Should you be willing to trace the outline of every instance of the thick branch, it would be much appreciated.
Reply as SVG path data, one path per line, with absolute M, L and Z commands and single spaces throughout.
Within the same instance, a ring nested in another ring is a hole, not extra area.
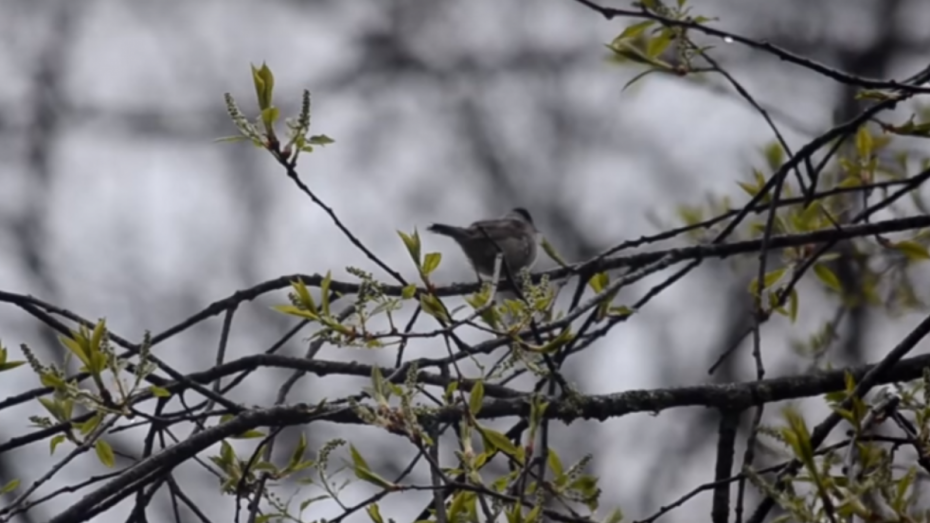
M 724 258 L 740 254 L 757 253 L 761 247 L 762 239 L 711 245 L 699 245 L 673 249 L 660 250 L 604 259 L 592 264 L 582 263 L 566 268 L 561 268 L 540 273 L 535 276 L 548 275 L 551 280 L 563 279 L 579 272 L 582 268 L 595 272 L 640 266 L 655 262 L 667 256 L 674 261 L 694 260 L 710 258 Z M 772 250 L 907 230 L 930 227 L 930 216 L 914 216 L 858 225 L 844 226 L 841 230 L 827 229 L 801 234 L 771 236 L 768 248 Z M 193 316 L 153 337 L 153 343 L 161 341 L 226 310 L 232 305 L 251 300 L 266 293 L 288 287 L 293 280 L 301 279 L 306 285 L 319 287 L 325 277 L 318 274 L 311 275 L 293 274 L 266 281 L 250 288 L 238 291 L 228 297 L 213 303 Z M 433 292 L 440 297 L 462 295 L 479 291 L 481 286 L 477 283 L 437 286 Z M 332 280 L 330 290 L 344 294 L 356 294 L 359 290 L 360 284 Z M 386 295 L 400 296 L 403 290 L 402 286 L 384 285 L 383 289 Z M 28 297 L 0 291 L 0 301 L 12 301 Z
M 545 413 L 545 417 L 569 422 L 579 419 L 605 419 L 638 412 L 655 412 L 675 407 L 702 406 L 736 410 L 765 403 L 813 396 L 844 389 L 844 374 L 849 371 L 858 381 L 876 365 L 866 365 L 853 368 L 820 373 L 730 384 L 633 391 L 552 401 Z M 119 478 L 90 493 L 73 506 L 54 518 L 52 523 L 81 522 L 81 514 L 120 490 L 122 485 L 162 470 L 167 471 L 221 440 L 257 427 L 304 424 L 316 421 L 359 424 L 363 422 L 348 408 L 314 408 L 307 405 L 293 405 L 250 410 L 239 415 L 228 422 L 205 430 L 161 453 L 140 462 Z M 920 377 L 924 369 L 930 367 L 930 354 L 901 361 L 879 375 L 876 384 L 907 381 Z M 476 417 L 486 419 L 529 414 L 529 403 L 521 398 L 486 402 Z M 450 422 L 460 420 L 465 414 L 462 407 L 450 406 L 426 415 L 434 422 Z

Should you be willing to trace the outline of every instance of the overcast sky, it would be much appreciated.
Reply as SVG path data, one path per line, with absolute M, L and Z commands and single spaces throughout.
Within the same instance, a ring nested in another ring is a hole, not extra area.
M 245 143 L 216 143 L 214 139 L 237 133 L 225 114 L 223 92 L 231 92 L 248 115 L 255 116 L 249 65 L 266 62 L 276 74 L 275 100 L 285 114 L 295 114 L 303 88 L 313 92 L 312 129 L 337 141 L 301 159 L 301 177 L 380 258 L 409 278 L 417 274 L 395 230 L 411 231 L 437 221 L 463 225 L 520 206 L 529 208 L 550 240 L 572 261 L 623 241 L 676 225 L 679 205 L 705 205 L 710 195 L 747 201 L 735 182 L 766 166 L 761 151 L 774 137 L 762 118 L 712 75 L 702 82 L 653 74 L 625 91 L 621 87 L 641 69 L 609 63 L 605 46 L 627 22 L 607 22 L 570 0 L 483 1 L 434 3 L 406 1 L 63 1 L 6 0 L 0 4 L 0 214 L 0 290 L 32 294 L 92 319 L 105 317 L 113 331 L 134 341 L 147 329 L 157 333 L 234 291 L 287 273 L 326 273 L 348 280 L 347 265 L 385 275 L 342 236 L 327 216 L 293 185 L 268 154 Z M 579 390 L 594 393 L 704 383 L 731 318 L 743 310 L 732 303 L 734 289 L 743 290 L 754 265 L 708 264 L 677 284 L 567 367 Z M 676 412 L 579 424 L 556 432 L 562 441 L 581 433 L 583 443 L 564 452 L 575 457 L 593 451 L 601 477 L 604 508 L 620 505 L 630 518 L 641 518 L 712 476 L 712 454 L 688 452 L 708 442 L 688 435 L 699 413 Z M 765 105 L 794 148 L 831 126 L 838 89 L 815 76 L 732 44 L 713 41 L 715 55 Z M 793 333 L 778 319 L 764 329 L 766 362 L 776 376 L 805 368 L 794 359 L 789 342 L 806 336 L 834 312 L 814 282 Z M 282 291 L 241 308 L 227 359 L 264 350 L 292 323 L 267 309 L 287 298 Z M 694 2 L 696 12 L 722 17 L 717 25 L 762 38 L 773 37 L 801 13 L 765 13 L 765 2 Z M 798 28 L 800 48 L 842 48 L 838 27 L 855 28 L 865 47 L 874 33 L 875 13 L 843 6 L 844 22 L 823 23 L 832 8 L 816 9 L 805 4 L 784 11 L 811 10 L 809 24 Z M 212 365 L 220 317 L 158 347 L 158 356 L 187 372 Z M 0 307 L 0 339 L 19 360 L 19 344 L 28 343 L 42 358 L 61 358 L 51 340 L 25 312 L 5 304 Z M 184 476 L 216 521 L 230 521 L 234 502 L 217 494 L 216 481 L 194 466 Z M 31 482 L 53 464 L 45 442 L 18 450 L 2 473 Z M 425 249 L 444 253 L 438 282 L 462 281 L 473 277 L 459 251 L 445 238 L 425 235 Z M 890 317 L 881 313 L 864 334 L 877 355 L 919 316 Z M 307 378 L 293 401 L 312 401 L 359 388 L 363 381 Z M 282 374 L 269 372 L 232 394 L 238 402 L 271 405 Z M 391 466 L 390 448 L 410 450 L 373 429 L 359 429 L 352 439 Z M 3 413 L 0 441 L 30 431 L 26 417 L 39 411 L 34 401 Z M 44 492 L 104 471 L 92 455 L 71 463 Z M 322 359 L 393 362 L 394 353 L 327 347 Z M 409 521 L 426 497 L 388 497 L 381 513 Z M 25 368 L 2 375 L 0 395 L 38 385 L 37 378 Z M 735 357 L 734 376 L 753 379 L 748 349 Z M 57 514 L 74 495 L 35 510 L 33 522 Z M 621 301 L 634 302 L 658 279 L 650 279 L 621 293 Z M 915 56 L 905 51 L 891 63 L 895 74 L 909 73 Z M 411 346 L 411 357 L 444 350 L 432 341 Z M 311 444 L 345 433 L 337 426 L 325 426 Z M 136 450 L 140 433 L 127 432 L 114 439 Z M 125 502 L 106 521 L 122 521 L 131 502 Z M 710 498 L 695 500 L 695 510 L 707 512 Z M 284 350 L 291 356 L 304 352 L 299 341 Z M 902 14 L 903 30 L 922 38 Z M 672 472 L 663 469 L 670 456 L 680 459 Z

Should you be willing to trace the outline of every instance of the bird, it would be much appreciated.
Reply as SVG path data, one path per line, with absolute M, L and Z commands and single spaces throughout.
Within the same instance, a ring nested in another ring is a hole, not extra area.
M 462 227 L 437 223 L 431 225 L 426 229 L 433 233 L 449 237 L 457 242 L 479 276 L 493 276 L 496 257 L 500 252 L 503 256 L 499 275 L 507 279 L 508 269 L 513 278 L 524 268 L 531 269 L 537 260 L 538 252 L 538 232 L 530 214 L 525 208 L 516 207 L 500 218 L 476 221 L 467 227 Z

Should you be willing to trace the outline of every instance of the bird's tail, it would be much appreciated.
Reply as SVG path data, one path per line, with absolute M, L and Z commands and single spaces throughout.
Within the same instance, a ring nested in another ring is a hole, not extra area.
M 442 224 L 433 224 L 426 228 L 429 231 L 438 234 L 455 238 L 461 238 L 465 234 L 463 228 L 459 227 Z

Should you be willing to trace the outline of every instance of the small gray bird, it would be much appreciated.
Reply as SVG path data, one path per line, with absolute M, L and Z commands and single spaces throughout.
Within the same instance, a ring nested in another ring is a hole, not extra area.
M 500 279 L 506 279 L 505 261 L 515 278 L 522 268 L 532 268 L 536 261 L 538 252 L 538 232 L 528 211 L 523 208 L 516 208 L 506 214 L 502 218 L 476 221 L 467 227 L 461 227 L 442 224 L 432 224 L 426 229 L 434 233 L 450 237 L 457 242 L 478 274 L 486 276 L 493 276 L 496 255 L 500 252 L 503 256 L 500 272 Z

